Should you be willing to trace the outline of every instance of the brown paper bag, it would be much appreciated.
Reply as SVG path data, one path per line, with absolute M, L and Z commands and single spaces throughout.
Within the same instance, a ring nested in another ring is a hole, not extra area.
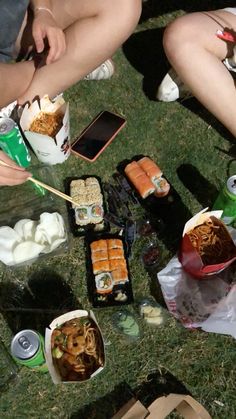
M 121 408 L 112 418 L 113 419 L 161 419 L 167 418 L 168 415 L 175 410 L 180 414 L 186 419 L 212 419 L 212 418 L 202 405 L 189 395 L 173 394 L 168 394 L 170 395 L 158 398 L 146 409 L 143 405 L 139 400 L 132 399 Z

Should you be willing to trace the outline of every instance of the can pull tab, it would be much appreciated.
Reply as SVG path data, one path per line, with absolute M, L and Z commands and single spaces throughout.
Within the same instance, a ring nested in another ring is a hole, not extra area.
M 234 179 L 231 185 L 232 188 L 235 189 L 236 189 L 236 179 Z
M 27 337 L 23 335 L 24 336 L 21 336 L 18 340 L 19 344 L 24 350 L 28 350 L 31 346 L 31 344 Z

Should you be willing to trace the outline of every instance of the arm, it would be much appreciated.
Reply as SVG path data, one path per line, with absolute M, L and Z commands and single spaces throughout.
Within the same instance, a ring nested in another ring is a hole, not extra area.
M 37 53 L 42 53 L 45 47 L 44 40 L 47 39 L 49 46 L 49 51 L 47 57 L 46 64 L 49 64 L 57 60 L 64 54 L 66 47 L 64 34 L 57 24 L 53 13 L 51 0 L 31 0 L 30 3 L 32 9 L 34 13 L 34 19 L 32 31 L 33 32 L 33 36 L 35 43 Z

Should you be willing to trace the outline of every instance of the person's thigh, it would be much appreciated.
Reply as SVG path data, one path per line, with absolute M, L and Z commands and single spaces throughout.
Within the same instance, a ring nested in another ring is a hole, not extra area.
M 61 28 L 65 29 L 78 20 L 93 17 L 100 15 L 105 15 L 109 16 L 115 20 L 122 16 L 125 20 L 127 14 L 127 20 L 130 14 L 131 16 L 133 10 L 134 17 L 137 12 L 141 7 L 141 0 L 73 0 L 52 0 L 52 8 L 55 19 Z
M 227 57 L 232 55 L 232 44 L 221 40 L 216 35 L 217 30 L 229 29 L 236 32 L 236 15 L 235 15 L 224 10 L 215 10 L 217 11 L 191 13 L 178 18 L 169 25 L 166 30 L 164 36 L 164 48 L 174 53 L 175 49 L 181 50 L 185 46 L 189 47 L 193 46 L 191 53 L 194 54 L 194 45 L 200 45 L 208 50 L 218 57 L 221 61 Z

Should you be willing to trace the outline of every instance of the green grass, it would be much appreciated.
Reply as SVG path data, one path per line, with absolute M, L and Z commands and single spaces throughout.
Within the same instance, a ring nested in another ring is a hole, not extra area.
M 64 164 L 52 168 L 62 189 L 65 177 L 87 174 L 95 174 L 108 181 L 119 162 L 138 154 L 149 155 L 156 161 L 181 197 L 183 203 L 190 213 L 195 213 L 213 198 L 215 191 L 227 177 L 228 166 L 232 158 L 230 137 L 221 134 L 215 120 L 198 104 L 192 104 L 200 116 L 180 103 L 165 104 L 150 100 L 144 92 L 150 97 L 154 97 L 154 89 L 167 67 L 160 45 L 162 28 L 168 21 L 188 8 L 200 7 L 199 2 L 165 2 L 159 6 L 163 14 L 157 15 L 158 5 L 153 1 L 145 8 L 151 17 L 139 25 L 136 32 L 122 49 L 115 54 L 116 73 L 110 81 L 82 82 L 70 89 L 65 95 L 70 104 L 72 137 L 79 133 L 97 113 L 104 109 L 119 113 L 127 118 L 127 126 L 104 152 L 94 164 L 72 157 Z M 54 418 L 103 419 L 112 417 L 115 408 L 128 398 L 132 389 L 145 401 L 145 392 L 139 388 L 151 372 L 156 377 L 150 393 L 160 394 L 171 391 L 188 391 L 208 409 L 214 419 L 232 419 L 236 417 L 235 375 L 235 340 L 226 336 L 186 330 L 169 315 L 165 326 L 155 329 L 149 328 L 138 318 L 143 337 L 135 345 L 126 345 L 111 327 L 111 315 L 115 308 L 94 310 L 108 345 L 106 351 L 106 365 L 104 371 L 93 380 L 82 384 L 54 385 L 49 375 L 36 373 L 26 368 L 21 368 L 17 380 L 11 382 L 7 389 L 2 390 L 0 398 L 0 418 Z M 5 284 L 24 284 L 34 275 L 39 275 L 47 269 L 54 277 L 61 278 L 69 285 L 77 301 L 86 309 L 91 308 L 87 296 L 84 239 L 72 238 L 70 251 L 62 256 L 46 259 L 29 267 L 16 271 L 2 270 L 0 274 L 2 290 Z M 140 261 L 140 255 L 144 242 L 137 240 L 134 250 L 134 256 L 130 263 L 135 301 L 142 296 L 149 296 L 153 288 L 158 292 L 157 282 L 147 274 Z M 10 315 L 0 314 L 1 338 L 8 348 L 12 333 L 9 325 L 15 325 L 22 319 L 17 313 Z M 199 183 L 191 190 L 181 180 L 179 174 L 184 172 L 186 165 L 193 165 Z M 162 267 L 170 259 L 170 252 L 162 245 Z M 42 276 L 41 291 L 47 294 L 46 279 Z M 177 225 L 184 220 L 177 218 L 173 221 Z M 136 304 L 129 309 L 137 314 Z M 173 230 L 173 241 L 179 239 Z M 214 2 L 217 8 L 223 2 Z M 200 2 L 205 9 L 206 2 Z

